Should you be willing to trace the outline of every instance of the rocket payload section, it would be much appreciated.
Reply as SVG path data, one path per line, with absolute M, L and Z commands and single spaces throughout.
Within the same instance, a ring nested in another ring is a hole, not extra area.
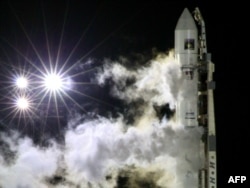
M 194 10 L 194 19 L 187 8 L 185 8 L 180 17 L 177 23 L 175 31 L 175 58 L 180 65 L 183 79 L 180 91 L 181 91 L 180 96 L 181 96 L 176 105 L 176 119 L 182 124 L 189 128 L 200 126 L 203 126 L 205 130 L 204 132 L 203 139 L 201 139 L 201 152 L 204 157 L 204 164 L 199 173 L 199 185 L 196 187 L 203 188 L 217 188 L 217 176 L 216 153 L 216 139 L 213 91 L 215 87 L 213 79 L 214 65 L 211 61 L 211 55 L 207 53 L 206 38 L 205 23 L 198 8 Z M 195 19 L 200 27 L 199 33 L 194 20 Z

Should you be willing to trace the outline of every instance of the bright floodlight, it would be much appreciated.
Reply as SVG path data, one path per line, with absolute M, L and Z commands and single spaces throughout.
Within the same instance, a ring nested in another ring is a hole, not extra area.
M 16 83 L 17 87 L 22 89 L 27 88 L 28 84 L 28 80 L 24 77 L 19 77 L 18 79 L 17 77 Z
M 62 89 L 63 85 L 63 81 L 60 75 L 56 74 L 50 74 L 45 77 L 44 82 L 46 89 L 47 89 L 51 91 L 57 91 Z
M 17 107 L 21 110 L 24 110 L 29 108 L 29 100 L 28 102 L 27 98 L 23 97 L 21 97 L 17 99 L 17 104 L 16 102 Z

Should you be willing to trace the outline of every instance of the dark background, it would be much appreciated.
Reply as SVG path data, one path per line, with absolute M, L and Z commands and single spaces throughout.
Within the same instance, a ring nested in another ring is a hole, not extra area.
M 84 34 L 71 60 L 82 57 L 82 61 L 92 58 L 101 62 L 105 57 L 115 59 L 122 55 L 130 57 L 137 53 L 145 55 L 151 53 L 153 48 L 163 53 L 174 47 L 174 30 L 178 19 L 185 7 L 192 11 L 198 5 L 206 24 L 208 50 L 212 55 L 212 60 L 215 65 L 214 79 L 216 83 L 216 88 L 214 92 L 217 141 L 218 177 L 219 187 L 245 187 L 246 184 L 227 185 L 229 176 L 246 175 L 249 182 L 249 156 L 248 152 L 249 148 L 249 81 L 248 67 L 249 55 L 243 51 L 249 47 L 246 42 L 247 30 L 240 22 L 245 22 L 247 12 L 243 11 L 244 5 L 233 2 L 220 5 L 216 2 L 208 1 L 173 1 L 65 1 L 1 1 L 0 7 L 0 44 L 1 80 L 9 67 L 5 64 L 21 61 L 16 52 L 9 44 L 10 43 L 31 59 L 37 59 L 36 55 L 32 51 L 21 25 L 17 22 L 21 22 L 37 48 L 45 50 L 44 31 L 48 30 L 51 45 L 58 44 L 62 30 L 63 20 L 66 20 L 64 34 L 64 47 L 62 55 L 68 54 L 80 38 Z M 108 102 L 108 96 L 95 93 L 99 89 L 94 89 L 88 93 Z M 42 9 L 46 18 L 47 28 L 43 26 Z M 1 88 L 1 97 L 5 96 L 6 90 Z M 46 50 L 40 51 L 41 55 L 46 54 Z

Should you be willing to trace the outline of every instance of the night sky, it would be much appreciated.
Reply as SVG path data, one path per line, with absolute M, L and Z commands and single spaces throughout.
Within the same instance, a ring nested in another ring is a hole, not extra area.
M 243 187 L 247 185 L 227 185 L 229 176 L 242 175 L 249 177 L 249 156 L 247 152 L 249 148 L 249 107 L 248 55 L 242 51 L 244 38 L 239 20 L 245 19 L 245 12 L 239 10 L 243 7 L 228 2 L 225 6 L 221 6 L 209 1 L 163 1 L 76 1 L 7 1 L 2 0 L 0 6 L 0 63 L 1 109 L 5 109 L 8 104 L 10 89 L 8 80 L 13 72 L 20 71 L 20 67 L 24 67 L 35 75 L 36 71 L 27 60 L 31 61 L 41 67 L 39 55 L 45 63 L 49 61 L 47 46 L 49 44 L 52 61 L 56 61 L 59 47 L 61 51 L 58 62 L 59 67 L 66 61 L 65 69 L 70 68 L 73 62 L 79 62 L 68 73 L 77 74 L 80 69 L 81 74 L 74 77 L 79 82 L 92 83 L 95 73 L 102 65 L 105 59 L 117 60 L 122 56 L 131 60 L 125 65 L 130 68 L 141 66 L 158 52 L 166 52 L 174 47 L 174 30 L 178 19 L 185 7 L 192 11 L 198 6 L 206 23 L 208 53 L 212 53 L 212 60 L 215 65 L 214 79 L 216 83 L 216 88 L 214 92 L 217 141 L 218 187 Z M 116 117 L 118 113 L 125 113 L 124 102 L 109 96 L 109 85 L 102 87 L 93 84 L 79 84 L 76 89 L 85 94 L 71 93 L 75 100 L 84 109 L 76 108 L 83 113 L 91 112 L 106 116 Z M 1 132 L 13 128 L 34 133 L 37 137 L 42 128 L 27 127 L 23 128 L 10 126 L 11 128 L 6 127 L 9 121 L 5 119 L 8 110 L 1 110 Z M 44 130 L 55 136 L 60 129 L 65 127 L 63 119 L 56 128 L 46 125 Z M 67 103 L 71 108 L 74 104 L 69 99 Z M 64 111 L 66 107 L 60 107 Z M 55 124 L 54 119 L 50 123 Z

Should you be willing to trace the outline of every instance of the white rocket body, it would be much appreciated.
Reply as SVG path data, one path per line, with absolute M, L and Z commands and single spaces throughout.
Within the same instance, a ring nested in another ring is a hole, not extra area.
M 199 172 L 199 182 L 197 187 L 204 188 L 217 188 L 217 171 L 216 148 L 216 136 L 215 121 L 214 106 L 213 91 L 215 88 L 215 83 L 213 80 L 214 65 L 211 60 L 211 54 L 207 52 L 206 40 L 205 23 L 198 8 L 195 9 L 194 14 L 195 19 L 201 27 L 198 39 L 198 31 L 194 19 L 186 7 L 178 20 L 175 32 L 175 57 L 181 68 L 182 74 L 182 83 L 180 87 L 180 93 L 176 107 L 176 120 L 186 127 L 190 127 L 203 126 L 205 130 L 203 135 L 206 140 L 201 140 L 200 147 L 201 145 L 201 153 L 204 157 L 204 162 Z M 205 74 L 207 78 L 204 80 L 198 78 Z M 198 85 L 204 85 L 205 83 L 206 87 L 202 87 L 198 88 Z
M 186 7 L 185 8 L 177 23 L 175 31 L 175 57 L 181 67 L 182 73 L 182 77 L 183 81 L 180 90 L 181 92 L 176 107 L 176 119 L 182 124 L 189 127 L 198 126 L 198 93 L 198 74 L 197 70 L 198 56 L 198 31 L 196 25 L 192 16 Z

